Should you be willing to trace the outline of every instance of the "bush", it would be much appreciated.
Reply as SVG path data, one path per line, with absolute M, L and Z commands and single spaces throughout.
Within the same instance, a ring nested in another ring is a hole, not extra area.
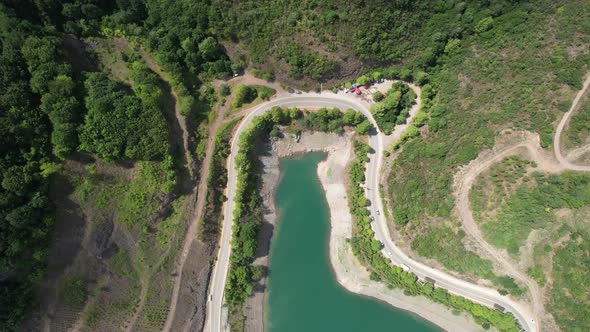
M 229 85 L 225 83 L 224 83 L 220 85 L 219 90 L 220 95 L 224 97 L 228 96 L 231 93 Z
M 257 93 L 256 89 L 251 86 L 241 85 L 236 88 L 236 89 L 234 93 L 234 98 L 232 104 L 236 108 L 240 107 L 244 104 L 252 102 L 257 97 Z
M 186 116 L 190 115 L 195 105 L 195 100 L 193 96 L 187 96 L 183 98 L 182 97 L 179 112 L 181 115 Z

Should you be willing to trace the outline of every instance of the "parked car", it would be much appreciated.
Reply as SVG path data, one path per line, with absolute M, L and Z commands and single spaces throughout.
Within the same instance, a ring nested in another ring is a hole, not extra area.
M 380 212 L 378 208 L 376 211 L 377 216 L 378 215 L 380 215 Z

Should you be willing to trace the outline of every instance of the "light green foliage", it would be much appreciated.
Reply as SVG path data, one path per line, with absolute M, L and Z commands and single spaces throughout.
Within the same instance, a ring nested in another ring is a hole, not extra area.
M 122 187 L 122 195 L 121 199 L 118 203 L 118 211 L 120 220 L 127 224 L 144 223 L 157 211 L 158 205 L 154 203 L 162 199 L 162 194 L 167 194 L 171 192 L 176 183 L 176 174 L 173 168 L 171 157 L 167 157 L 163 162 L 159 163 L 140 162 L 138 169 L 138 176 L 126 186 Z
M 447 43 L 444 49 L 444 53 L 448 55 L 449 56 L 454 56 L 458 54 L 461 48 L 461 40 L 459 39 L 450 39 Z
M 365 135 L 369 134 L 370 130 L 371 130 L 372 126 L 369 120 L 365 120 L 363 121 L 357 125 L 357 133 L 360 135 Z
M 337 67 L 335 60 L 321 55 L 315 51 L 307 50 L 296 43 L 290 42 L 285 47 L 279 54 L 289 65 L 289 70 L 288 72 L 291 77 L 298 79 L 305 77 L 309 77 L 315 80 L 321 79 Z
M 481 224 L 483 233 L 487 240 L 500 247 L 508 249 L 511 253 L 516 254 L 532 229 L 548 229 L 551 225 L 558 221 L 553 210 L 561 208 L 577 209 L 590 204 L 590 179 L 587 175 L 568 172 L 558 175 L 544 175 L 535 171 L 531 176 L 525 176 L 527 169 L 533 169 L 533 163 L 516 156 L 511 156 L 501 161 L 479 177 L 478 181 L 470 193 L 470 199 L 476 220 Z M 542 279 L 537 272 L 533 271 L 537 278 Z
M 349 109 L 344 113 L 343 118 L 344 123 L 352 126 L 356 126 L 358 125 L 366 119 L 363 114 L 359 112 L 352 109 Z
M 358 77 L 356 81 L 358 84 L 363 85 L 368 84 L 370 80 L 368 76 L 364 75 L 363 75 L 359 77 Z
M 590 275 L 588 272 L 590 268 L 590 236 L 587 231 L 582 231 L 571 234 L 571 240 L 562 248 L 557 251 L 553 260 L 553 285 L 551 291 L 551 303 L 549 307 L 555 318 L 559 326 L 563 329 L 570 329 L 573 331 L 585 331 L 590 329 L 590 318 L 587 313 L 590 312 L 590 300 L 588 296 L 588 287 L 590 287 Z
M 111 181 L 98 175 L 93 171 L 93 167 L 89 167 L 88 174 L 77 181 L 76 192 L 82 203 L 91 203 L 98 208 L 111 208 L 116 207 L 117 213 L 116 220 L 129 225 L 145 225 L 149 219 L 158 209 L 165 195 L 170 193 L 176 184 L 176 174 L 171 156 L 165 158 L 164 162 L 139 162 L 137 176 L 129 182 L 121 181 Z
M 574 145 L 579 145 L 585 142 L 590 135 L 590 101 L 586 101 L 572 117 L 566 130 L 566 136 L 569 142 Z
M 482 149 L 491 147 L 497 131 L 508 127 L 540 132 L 543 146 L 550 146 L 553 135 L 553 125 L 561 114 L 559 104 L 565 97 L 561 87 L 570 91 L 579 88 L 589 57 L 580 53 L 570 57 L 566 49 L 588 39 L 589 31 L 582 24 L 588 17 L 588 4 L 578 1 L 558 4 L 550 1 L 539 1 L 534 4 L 518 2 L 500 4 L 494 15 L 484 8 L 476 9 L 481 3 L 467 2 L 461 11 L 458 6 L 433 18 L 424 32 L 431 37 L 438 37 L 438 31 L 451 31 L 457 24 L 462 27 L 461 52 L 455 56 L 437 55 L 453 36 L 438 39 L 430 50 L 426 50 L 424 61 L 436 66 L 429 74 L 429 82 L 435 93 L 433 106 L 429 108 L 428 132 L 419 138 L 405 142 L 390 174 L 390 196 L 396 223 L 404 224 L 409 221 L 424 222 L 431 217 L 448 217 L 453 204 L 450 187 L 457 168 L 475 158 Z M 493 25 L 489 30 L 476 35 L 470 35 L 470 29 L 487 16 L 493 16 Z M 559 6 L 563 6 L 563 14 L 556 14 Z
M 237 108 L 241 107 L 244 104 L 251 103 L 257 96 L 257 92 L 255 88 L 251 86 L 241 85 L 236 88 L 234 92 L 232 105 Z
M 497 217 L 493 220 L 484 224 L 482 230 L 485 238 L 491 243 L 497 246 L 508 249 L 510 253 L 516 253 L 532 229 L 540 228 L 549 223 L 555 222 L 556 218 L 552 210 L 563 208 L 575 209 L 590 204 L 590 175 L 567 172 L 560 175 L 543 175 L 539 173 L 534 173 L 534 183 L 521 185 L 502 207 L 498 213 Z
M 478 33 L 482 33 L 491 29 L 493 25 L 493 19 L 491 16 L 487 16 L 487 17 L 482 18 L 476 25 L 474 29 L 475 32 Z

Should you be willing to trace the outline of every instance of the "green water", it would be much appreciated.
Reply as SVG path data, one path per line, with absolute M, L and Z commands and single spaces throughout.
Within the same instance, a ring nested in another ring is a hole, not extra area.
M 355 331 L 440 331 L 436 327 L 414 315 L 394 308 L 376 300 L 352 294 L 340 287 L 331 268 L 328 255 L 329 225 L 329 210 L 316 171 L 318 162 L 325 156 L 320 153 L 312 153 L 299 158 L 282 160 L 280 165 L 282 177 L 277 191 L 276 202 L 280 220 L 271 244 L 271 258 L 266 328 L 268 332 Z

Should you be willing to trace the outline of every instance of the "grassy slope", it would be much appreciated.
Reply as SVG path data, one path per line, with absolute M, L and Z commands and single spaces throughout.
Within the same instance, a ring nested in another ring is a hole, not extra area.
M 145 302 L 140 325 L 160 329 L 166 318 L 167 302 L 160 299 L 168 298 L 172 283 L 168 271 L 173 268 L 174 258 L 181 240 L 181 234 L 188 217 L 185 213 L 187 207 L 183 199 L 178 199 L 172 203 L 168 201 L 166 192 L 161 191 L 165 184 L 165 167 L 156 162 L 140 162 L 138 168 L 137 174 L 130 180 L 117 176 L 108 176 L 99 174 L 88 166 L 89 173 L 73 178 L 76 188 L 75 196 L 84 213 L 89 216 L 89 227 L 97 229 L 95 236 L 100 239 L 100 226 L 112 222 L 115 228 L 114 233 L 127 238 L 123 242 L 131 242 L 130 246 L 120 247 L 116 254 L 110 258 L 102 260 L 102 264 L 111 273 L 102 286 L 93 291 L 91 303 L 84 315 L 84 324 L 91 328 L 117 328 L 132 315 L 136 305 L 141 301 L 140 290 L 144 290 Z M 161 219 L 154 216 L 170 203 L 171 208 L 168 216 Z M 87 275 L 86 278 L 106 277 L 97 272 L 96 276 Z M 90 262 L 83 260 L 77 263 L 82 267 Z M 109 288 L 117 289 L 114 293 Z
M 480 176 L 470 196 L 476 219 L 482 226 L 483 234 L 490 243 L 506 249 L 530 267 L 526 270 L 542 287 L 547 286 L 546 291 L 550 298 L 548 308 L 554 315 L 558 324 L 563 328 L 567 327 L 576 330 L 586 330 L 590 322 L 582 312 L 587 311 L 590 306 L 590 300 L 580 288 L 586 289 L 590 284 L 587 275 L 590 261 L 586 258 L 590 250 L 583 239 L 588 238 L 588 209 L 590 209 L 590 179 L 588 175 L 569 172 L 558 175 L 545 175 L 534 171 L 534 163 L 517 157 L 511 157 L 505 159 Z M 533 249 L 532 256 L 528 256 L 525 250 L 519 250 L 525 241 L 530 242 Z M 527 240 L 534 230 L 535 236 Z

